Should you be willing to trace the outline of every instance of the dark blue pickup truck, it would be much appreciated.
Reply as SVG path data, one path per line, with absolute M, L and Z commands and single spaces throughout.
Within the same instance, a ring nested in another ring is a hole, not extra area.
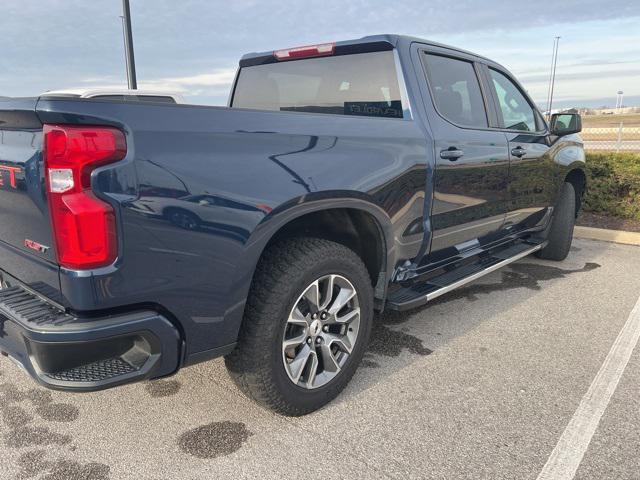
M 230 374 L 244 392 L 262 404 L 284 414 L 300 415 L 317 409 L 335 397 L 352 377 L 366 350 L 376 309 L 412 309 L 529 254 L 560 261 L 567 256 L 586 184 L 579 115 L 555 114 L 548 124 L 518 82 L 501 65 L 471 53 L 416 38 L 384 34 L 355 40 L 247 55 L 242 58 L 228 108 L 120 100 L 47 97 L 0 100 L 0 349 L 45 387 L 86 392 L 175 373 L 179 368 L 224 355 Z

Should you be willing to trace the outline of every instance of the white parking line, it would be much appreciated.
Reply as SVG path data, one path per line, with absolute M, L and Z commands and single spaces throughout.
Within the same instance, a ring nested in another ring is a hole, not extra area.
M 604 412 L 616 388 L 637 343 L 640 337 L 640 299 L 639 299 L 614 343 L 600 369 L 547 461 L 537 478 L 541 480 L 568 480 L 573 479 Z

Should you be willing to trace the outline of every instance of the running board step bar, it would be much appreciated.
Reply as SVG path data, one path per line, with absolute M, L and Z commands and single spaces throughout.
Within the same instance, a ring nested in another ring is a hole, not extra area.
M 387 300 L 387 307 L 393 310 L 405 310 L 421 306 L 438 297 L 465 285 L 501 268 L 527 256 L 543 248 L 547 243 L 546 242 L 537 244 L 525 243 L 518 243 L 504 249 L 494 252 L 483 258 L 479 258 L 477 262 L 465 265 L 420 283 L 398 289 L 390 294 Z

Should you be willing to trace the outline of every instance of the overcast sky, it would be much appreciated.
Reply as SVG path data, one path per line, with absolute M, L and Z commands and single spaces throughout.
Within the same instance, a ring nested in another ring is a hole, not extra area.
M 616 91 L 624 90 L 627 104 L 640 105 L 640 0 L 621 0 L 614 4 L 601 0 L 528 1 L 471 0 L 324 0 L 317 2 L 282 0 L 131 0 L 135 48 L 139 87 L 179 91 L 192 103 L 225 104 L 239 57 L 244 53 L 359 37 L 379 33 L 402 33 L 434 40 L 471 50 L 500 62 L 516 74 L 536 101 L 543 105 L 546 96 L 553 38 L 561 34 L 555 97 L 560 105 L 598 106 L 615 104 Z M 109 86 L 126 87 L 120 0 L 0 0 L 0 96 L 23 96 L 36 95 L 47 90 L 78 87 L 87 88 Z

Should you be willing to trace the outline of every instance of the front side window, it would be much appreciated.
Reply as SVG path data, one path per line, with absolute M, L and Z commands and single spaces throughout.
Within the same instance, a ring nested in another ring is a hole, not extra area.
M 403 108 L 393 52 L 388 51 L 305 59 L 245 67 L 241 69 L 236 86 L 231 107 L 265 110 L 398 118 L 403 118 Z
M 494 89 L 498 100 L 504 123 L 505 129 L 534 132 L 537 131 L 536 118 L 534 110 L 521 92 L 511 80 L 501 73 L 493 69 L 489 69 Z
M 469 62 L 433 54 L 425 54 L 428 79 L 437 109 L 446 119 L 458 125 L 481 128 L 487 127 L 487 118 L 483 99 L 478 79 L 473 64 Z

